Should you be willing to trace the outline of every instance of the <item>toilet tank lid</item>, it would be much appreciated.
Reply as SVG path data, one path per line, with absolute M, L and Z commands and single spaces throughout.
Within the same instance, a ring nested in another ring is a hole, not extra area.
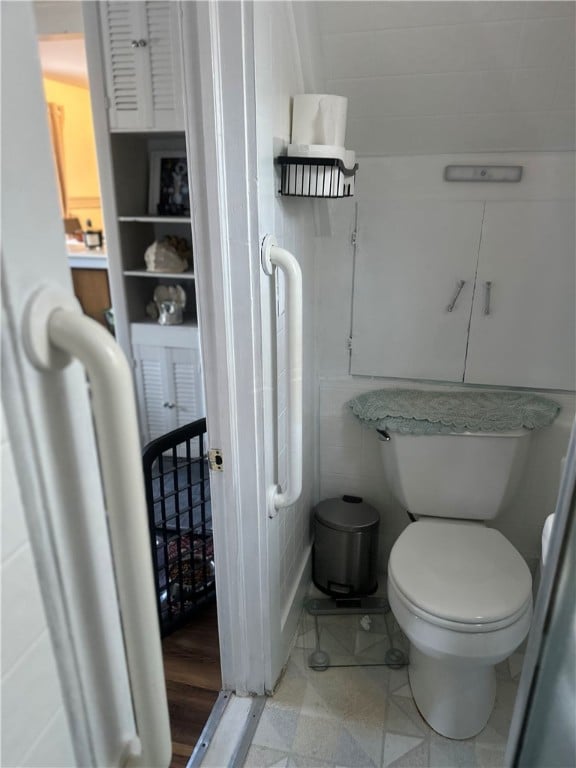
M 378 511 L 359 497 L 346 495 L 340 498 L 333 498 L 322 501 L 315 507 L 314 514 L 316 520 L 322 524 L 334 529 L 349 532 L 356 532 L 363 529 L 371 528 L 379 523 L 380 516 Z
M 459 623 L 482 624 L 501 621 L 518 612 L 530 599 L 532 583 L 530 572 L 523 558 L 513 546 L 499 531 L 481 525 L 443 520 L 421 520 L 409 525 L 396 541 L 390 556 L 389 571 L 397 586 L 409 601 L 422 610 L 436 617 Z

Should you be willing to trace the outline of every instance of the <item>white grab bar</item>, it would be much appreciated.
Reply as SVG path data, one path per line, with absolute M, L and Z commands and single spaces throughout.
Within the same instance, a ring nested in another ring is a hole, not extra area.
M 263 271 L 270 276 L 274 275 L 274 266 L 281 267 L 286 277 L 288 330 L 289 383 L 288 406 L 289 426 L 288 430 L 289 442 L 288 448 L 289 464 L 287 487 L 283 491 L 276 483 L 270 490 L 269 495 L 270 501 L 269 506 L 272 516 L 280 509 L 291 506 L 299 499 L 302 489 L 303 440 L 302 433 L 303 407 L 302 391 L 303 345 L 303 320 L 302 275 L 299 263 L 293 255 L 285 249 L 278 247 L 275 237 L 269 234 L 263 240 L 261 252 Z
M 108 331 L 80 312 L 78 305 L 56 288 L 43 287 L 31 298 L 24 315 L 23 337 L 29 357 L 37 368 L 48 371 L 63 367 L 76 357 L 85 367 L 91 387 L 94 422 L 108 516 L 113 559 L 136 726 L 138 736 L 125 745 L 124 765 L 133 768 L 164 768 L 170 764 L 172 747 L 151 556 L 137 415 L 130 367 L 122 351 Z

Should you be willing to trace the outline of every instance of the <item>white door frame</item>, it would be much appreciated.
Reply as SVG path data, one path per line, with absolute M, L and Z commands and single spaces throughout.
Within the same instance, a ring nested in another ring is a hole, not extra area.
M 271 653 L 269 602 L 266 487 L 265 478 L 262 359 L 256 160 L 256 126 L 253 45 L 253 9 L 250 2 L 182 2 L 182 41 L 186 120 L 195 242 L 195 268 L 210 447 L 222 450 L 225 471 L 210 473 L 213 504 L 218 611 L 223 687 L 241 694 L 264 694 Z

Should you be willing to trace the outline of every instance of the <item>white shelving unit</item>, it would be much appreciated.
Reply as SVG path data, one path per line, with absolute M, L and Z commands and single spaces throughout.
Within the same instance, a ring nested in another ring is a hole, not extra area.
M 159 151 L 175 152 L 186 157 L 186 136 L 184 132 L 179 40 L 174 3 L 164 0 L 147 0 L 137 3 L 106 0 L 98 4 L 84 3 L 86 44 L 105 224 L 111 293 L 115 316 L 117 340 L 133 363 L 143 444 L 174 427 L 205 415 L 200 359 L 200 346 L 196 315 L 195 277 L 192 262 L 184 273 L 147 272 L 144 256 L 146 250 L 153 242 L 170 235 L 186 239 L 194 253 L 191 215 L 154 215 L 149 208 L 149 182 L 151 171 L 151 153 Z M 155 288 L 162 284 L 183 286 L 187 297 L 184 324 L 177 326 L 161 326 L 146 315 L 146 305 L 152 300 Z M 162 386 L 153 386 L 151 377 L 162 382 Z

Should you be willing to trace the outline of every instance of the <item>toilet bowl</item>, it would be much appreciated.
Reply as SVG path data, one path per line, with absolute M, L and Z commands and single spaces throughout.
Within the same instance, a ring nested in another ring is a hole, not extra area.
M 494 704 L 496 688 L 495 666 L 512 654 L 525 638 L 529 630 L 532 613 L 531 576 L 525 562 L 512 546 L 499 532 L 479 524 L 434 519 L 412 523 L 398 539 L 392 551 L 389 566 L 388 596 L 394 616 L 410 642 L 409 680 L 416 704 L 426 721 L 441 735 L 455 739 L 467 739 L 479 733 L 487 723 Z
M 416 518 L 397 539 L 391 551 L 388 568 L 388 596 L 394 616 L 410 642 L 409 681 L 417 708 L 432 728 L 447 738 L 462 739 L 473 737 L 485 727 L 493 708 L 496 692 L 495 666 L 512 654 L 528 634 L 532 613 L 532 579 L 525 561 L 509 541 L 495 529 L 487 527 L 484 521 L 495 518 L 515 489 L 527 451 L 530 434 L 526 429 L 503 433 L 466 433 L 431 435 L 392 435 L 380 443 L 385 477 L 394 496 Z

